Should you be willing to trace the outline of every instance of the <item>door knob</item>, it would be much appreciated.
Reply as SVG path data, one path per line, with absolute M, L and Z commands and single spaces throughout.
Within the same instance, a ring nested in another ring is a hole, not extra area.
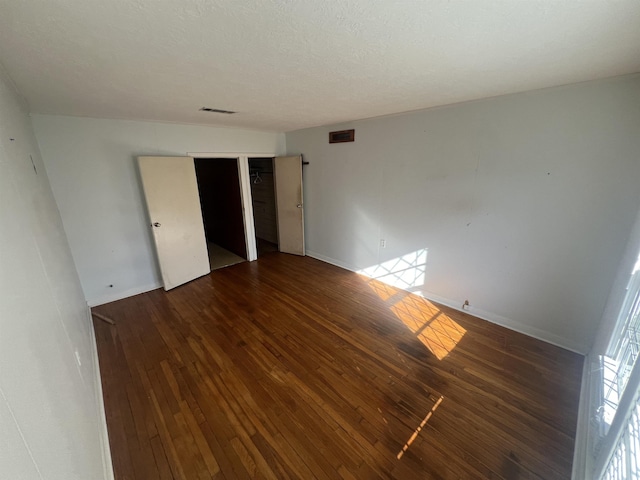
M 297 204 L 297 208 L 302 208 L 302 204 Z
M 155 227 L 160 227 L 161 225 L 160 223 L 156 222 L 151 225 Z

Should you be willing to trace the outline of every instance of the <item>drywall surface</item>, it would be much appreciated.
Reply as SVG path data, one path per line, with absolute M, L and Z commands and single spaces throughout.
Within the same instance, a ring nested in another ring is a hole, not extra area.
M 587 352 L 593 338 L 640 202 L 640 76 L 632 76 L 508 96 L 394 116 L 290 132 L 286 136 L 288 154 L 303 153 L 309 163 L 304 176 L 307 253 L 354 270 L 381 265 L 373 276 L 385 275 L 397 284 L 458 308 L 468 299 L 471 313 L 577 351 Z M 328 131 L 355 128 L 355 143 L 328 144 Z M 380 239 L 386 240 L 386 248 L 380 248 Z M 405 257 L 403 262 L 389 261 Z
M 110 467 L 104 459 L 106 426 L 103 419 L 94 341 L 87 307 L 26 109 L 4 73 L 0 69 L 0 220 L 3 225 L 0 229 L 0 477 L 8 479 L 42 479 L 77 480 L 109 478 Z
M 42 115 L 33 115 L 33 121 L 36 134 L 86 298 L 90 305 L 97 305 L 159 287 L 161 283 L 139 177 L 134 160 L 137 155 L 185 155 L 189 152 L 234 152 L 279 153 L 284 151 L 284 135 L 272 133 L 215 127 Z

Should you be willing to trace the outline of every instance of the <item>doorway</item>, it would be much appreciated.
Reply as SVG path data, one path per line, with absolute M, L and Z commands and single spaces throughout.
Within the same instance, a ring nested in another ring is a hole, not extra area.
M 258 259 L 266 254 L 278 251 L 278 238 L 277 215 L 275 191 L 273 158 L 249 158 L 250 183 L 254 222 Z
M 304 256 L 304 217 L 301 155 L 281 157 L 268 154 L 235 154 L 195 153 L 183 157 L 139 156 L 137 160 L 151 229 L 164 289 L 169 290 L 210 272 L 212 266 L 216 268 L 247 260 L 257 260 L 257 254 L 249 162 L 249 158 L 261 160 L 265 169 L 263 177 L 254 184 L 259 185 L 269 178 L 268 159 L 271 163 L 276 215 L 277 248 L 279 252 Z M 217 246 L 238 257 L 231 261 L 222 259 L 220 263 L 210 265 L 211 261 L 220 259 L 222 253 Z M 266 238 L 262 231 L 259 236 L 270 243 L 264 250 L 274 249 L 273 236 Z M 262 215 L 259 207 L 258 218 Z
M 237 158 L 195 158 L 195 168 L 210 265 L 211 271 L 242 262 L 247 260 L 247 252 L 238 160 Z

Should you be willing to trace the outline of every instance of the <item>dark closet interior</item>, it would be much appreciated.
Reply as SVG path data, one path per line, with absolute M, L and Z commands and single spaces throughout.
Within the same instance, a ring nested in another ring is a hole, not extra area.
M 241 193 L 237 159 L 217 158 L 196 158 L 195 163 L 196 174 L 202 210 L 206 238 L 208 243 L 217 245 L 245 259 L 247 258 L 246 243 L 243 217 Z
M 278 250 L 278 241 L 274 175 L 273 158 L 249 158 L 249 164 L 250 176 L 252 200 L 258 257 L 266 253 Z

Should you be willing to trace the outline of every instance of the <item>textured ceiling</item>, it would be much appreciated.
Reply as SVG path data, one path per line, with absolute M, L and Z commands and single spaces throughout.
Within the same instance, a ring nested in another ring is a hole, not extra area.
M 640 71 L 640 1 L 510 0 L 437 1 L 347 0 L 278 0 L 249 2 L 241 0 L 0 0 L 0 61 L 28 101 L 32 112 L 70 115 L 224 125 L 282 131 L 394 113 Z M 197 111 L 204 106 L 238 111 L 235 115 L 211 114 Z

